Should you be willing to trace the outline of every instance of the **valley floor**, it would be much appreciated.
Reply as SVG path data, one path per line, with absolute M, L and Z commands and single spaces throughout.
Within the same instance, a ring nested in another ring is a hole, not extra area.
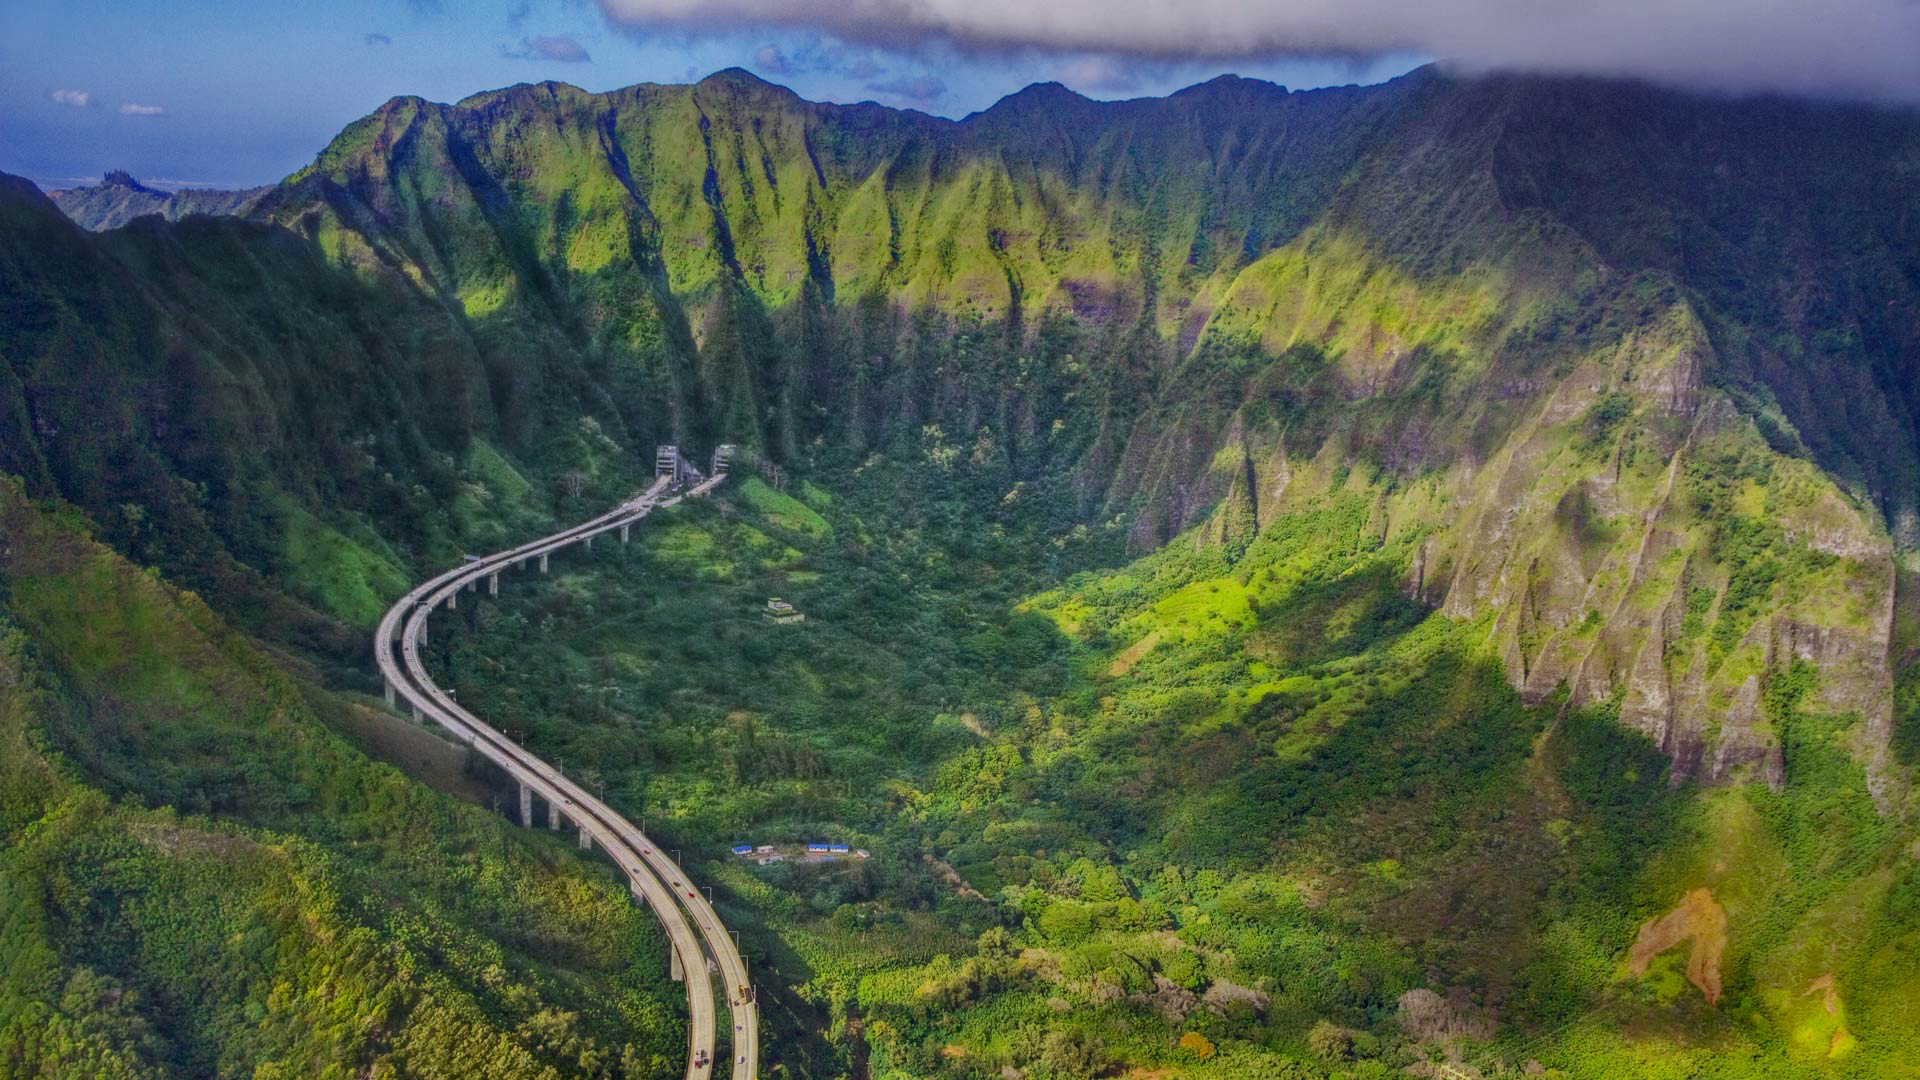
M 1496 1075 L 1512 1069 L 1585 1077 L 1902 1076 L 1920 1012 L 1920 889 L 1907 830 L 1878 816 L 1843 742 L 1849 720 L 1807 711 L 1819 673 L 1804 665 L 1769 678 L 1765 709 L 1786 743 L 1785 785 L 1670 786 L 1665 758 L 1606 709 L 1523 704 L 1483 645 L 1488 627 L 1427 612 L 1398 586 L 1412 551 L 1372 539 L 1360 480 L 1235 549 L 1187 538 L 1126 567 L 1059 578 L 1030 517 L 1008 513 L 996 493 L 882 467 L 827 490 L 806 482 L 786 493 L 748 478 L 726 503 L 667 516 L 637 545 L 571 564 L 549 584 L 462 607 L 463 630 L 441 637 L 436 658 L 466 701 L 683 847 L 772 992 L 765 1045 L 783 1067 L 802 1076 L 1147 1076 Z M 834 842 L 872 851 L 868 861 L 745 860 L 729 850 L 743 840 L 774 844 Z M 779 626 L 764 618 L 769 596 L 791 600 L 807 621 Z

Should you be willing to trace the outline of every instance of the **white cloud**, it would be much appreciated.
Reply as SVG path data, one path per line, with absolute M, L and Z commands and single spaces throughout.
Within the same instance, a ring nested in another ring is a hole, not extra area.
M 867 89 L 884 97 L 919 107 L 932 106 L 945 97 L 947 88 L 942 79 L 928 75 L 896 78 L 888 81 L 867 84 Z
M 502 48 L 502 56 L 509 58 L 577 63 L 590 62 L 592 58 L 578 41 L 568 36 L 537 36 L 522 39 L 519 49 Z
M 130 102 L 120 104 L 119 111 L 122 115 L 144 117 L 159 117 L 168 115 L 168 110 L 164 107 L 159 105 Z
M 1136 63 L 1115 56 L 1103 54 L 1085 54 L 1071 57 L 1059 66 L 1056 79 L 1080 91 L 1091 93 L 1116 93 L 1136 91 L 1141 85 Z
M 84 90 L 70 89 L 54 89 L 49 93 L 50 99 L 59 104 L 79 108 L 85 108 L 91 106 L 92 98 L 90 92 Z
M 756 50 L 753 60 L 753 66 L 763 73 L 783 76 L 792 74 L 794 69 L 783 52 L 777 45 L 767 44 Z
M 1768 90 L 1920 101 L 1920 4 L 1912 0 L 1834 0 L 1755 4 L 1747 0 L 1183 0 L 596 0 L 612 24 L 633 29 L 672 27 L 721 32 L 750 27 L 788 27 L 824 32 L 845 41 L 898 49 L 938 43 L 970 51 L 1047 51 L 1161 59 L 1246 60 L 1287 56 L 1369 56 L 1408 52 L 1448 58 L 1475 67 L 1623 75 L 1739 91 Z
M 751 67 L 762 74 L 785 78 L 806 75 L 832 74 L 865 82 L 885 73 L 885 69 L 862 50 L 854 50 L 813 38 L 791 46 L 791 51 L 776 44 L 766 44 L 755 50 L 750 63 Z

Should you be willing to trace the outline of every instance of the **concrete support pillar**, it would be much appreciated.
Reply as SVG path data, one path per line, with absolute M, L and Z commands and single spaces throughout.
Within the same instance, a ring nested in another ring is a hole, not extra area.
M 448 594 L 447 599 L 447 606 L 449 610 L 453 610 L 457 609 L 457 597 L 458 593 L 457 590 Z
M 477 579 L 471 579 L 467 582 L 466 587 L 469 592 L 473 592 L 477 591 Z
M 543 574 L 548 573 L 548 554 L 542 553 L 539 558 L 539 572 Z
M 526 784 L 519 784 L 519 802 L 520 822 L 523 827 L 531 827 L 533 813 L 532 804 L 533 792 Z
M 498 596 L 498 573 L 488 576 L 489 592 L 490 596 Z
M 384 696 L 386 704 L 388 708 L 393 708 L 396 703 L 396 693 L 393 684 L 383 678 Z
M 585 536 L 585 547 L 589 552 L 592 548 L 594 537 L 591 535 Z
M 421 721 L 421 711 L 417 702 L 410 702 L 410 710 L 412 719 L 417 723 Z
M 623 524 L 620 529 L 620 537 L 623 544 L 629 542 L 629 537 L 631 524 Z
M 588 851 L 592 849 L 592 840 L 591 835 L 584 823 L 579 826 L 579 833 L 578 838 L 579 848 L 583 851 Z
M 549 803 L 548 823 L 550 830 L 558 832 L 561 828 L 563 819 L 561 807 L 556 803 Z

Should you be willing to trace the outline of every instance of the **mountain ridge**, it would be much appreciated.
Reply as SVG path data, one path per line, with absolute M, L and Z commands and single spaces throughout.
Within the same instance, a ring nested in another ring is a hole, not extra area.
M 631 753 L 636 784 L 680 779 L 714 829 L 832 817 L 834 798 L 786 786 L 950 746 L 861 811 L 918 825 L 901 807 L 952 803 L 900 844 L 940 859 L 1049 957 L 1027 972 L 1006 940 L 856 981 L 874 1045 L 913 1076 L 951 1067 L 936 1016 L 986 1024 L 1000 987 L 1048 984 L 1074 1006 L 1192 1010 L 1200 961 L 1123 935 L 1177 928 L 1231 982 L 1234 949 L 1265 950 L 1272 997 L 1316 1020 L 1326 1063 L 1398 1009 L 1426 969 L 1463 1024 L 1512 990 L 1527 1024 L 1597 1000 L 1624 1029 L 1718 1033 L 1756 1055 L 1823 1006 L 1820 1055 L 1847 1052 L 1841 1011 L 1794 996 L 1838 970 L 1874 1062 L 1897 1058 L 1898 1002 L 1862 1002 L 1861 987 L 1911 989 L 1863 956 L 1915 939 L 1906 904 L 1920 703 L 1920 119 L 1891 109 L 1693 96 L 1629 83 L 1423 71 L 1381 86 L 1309 91 L 1214 81 L 1165 98 L 1103 103 L 1042 89 L 956 122 L 872 105 L 818 105 L 745 74 L 599 93 L 528 83 L 445 105 L 399 96 L 356 122 L 241 217 L 154 218 L 89 235 L 14 180 L 0 186 L 0 465 L 36 500 L 76 507 L 102 539 L 343 687 L 366 690 L 365 625 L 419 570 L 617 501 L 644 480 L 654 444 L 742 446 L 739 514 L 677 523 L 623 572 L 533 598 L 466 604 L 440 659 L 508 714 L 578 713 L 582 753 Z M 1609 976 L 1639 925 L 1710 884 L 1730 931 L 1727 969 L 1692 1006 L 1674 972 Z M 586 633 L 586 654 L 552 654 L 567 687 L 507 686 L 488 626 L 529 630 L 570 610 L 649 644 Z M 1366 959 L 1261 943 L 1270 917 L 1305 935 L 1327 889 L 1357 909 Z M 626 680 L 706 721 L 639 752 L 603 689 Z M 743 594 L 803 594 L 813 637 L 768 638 Z M 1259 1015 L 1251 991 L 1209 1031 L 1302 1044 L 1306 1022 Z M 710 662 L 719 649 L 753 661 L 792 694 L 751 700 Z M 865 929 L 869 899 L 823 890 L 792 907 Z M 966 712 L 965 665 L 1002 665 L 993 715 Z M 713 760 L 766 786 L 715 807 L 700 787 Z M 830 737 L 847 698 L 884 715 L 847 750 Z M 1144 844 L 1179 864 L 1149 878 L 1125 856 Z M 1580 1033 L 1557 1060 L 1640 1038 Z M 1822 958 L 1770 968 L 1790 931 Z M 1798 874 L 1782 916 L 1755 897 Z M 1219 868 L 1278 874 L 1232 892 Z M 1303 991 L 1298 972 L 1361 973 Z M 653 629 L 698 640 L 654 652 Z M 816 640 L 852 650 L 808 665 Z M 932 658 L 880 656 L 903 639 Z
M 158 214 L 170 220 L 193 214 L 242 215 L 274 185 L 232 190 L 186 186 L 173 191 L 164 191 L 143 185 L 126 170 L 108 170 L 100 184 L 88 187 L 55 190 L 47 193 L 61 210 L 83 227 L 94 230 L 116 228 L 146 214 Z
M 928 423 L 993 434 L 1030 474 L 1063 470 L 1074 476 L 1082 516 L 1126 514 L 1133 550 L 1148 550 L 1213 515 L 1235 482 L 1221 455 L 1245 458 L 1255 485 L 1283 491 L 1297 455 L 1337 451 L 1374 461 L 1400 479 L 1451 474 L 1452 498 L 1474 505 L 1546 494 L 1481 490 L 1476 473 L 1533 409 L 1553 409 L 1551 389 L 1582 363 L 1618 370 L 1616 392 L 1645 405 L 1667 455 L 1686 443 L 1672 425 L 1724 392 L 1780 452 L 1808 454 L 1870 501 L 1904 552 L 1920 540 L 1911 371 L 1920 271 L 1899 244 L 1876 238 L 1880 271 L 1820 285 L 1836 303 L 1799 307 L 1800 326 L 1781 325 L 1740 274 L 1780 275 L 1751 246 L 1786 228 L 1812 251 L 1863 250 L 1831 236 L 1897 235 L 1916 211 L 1896 168 L 1920 143 L 1912 119 L 1863 107 L 1713 101 L 1629 84 L 1519 76 L 1462 80 L 1424 68 L 1383 86 L 1297 92 L 1218 79 L 1165 98 L 1103 104 L 1038 86 L 960 122 L 811 102 L 744 72 L 594 94 L 560 83 L 526 84 L 444 105 L 398 97 L 356 124 L 254 208 L 254 217 L 289 228 L 377 291 L 402 291 L 441 307 L 490 373 L 461 410 L 508 420 L 507 444 L 524 446 L 532 416 L 509 403 L 534 372 L 494 351 L 507 343 L 577 355 L 582 393 L 680 441 L 744 441 L 785 460 L 833 432 L 849 448 L 890 444 Z M 1866 137 L 1892 149 L 1895 174 L 1821 167 L 1820 182 L 1861 195 L 1836 201 L 1821 229 L 1740 209 L 1793 204 L 1775 135 L 1790 128 L 1807 146 Z M 1485 591 L 1509 566 L 1471 554 L 1489 542 L 1456 525 L 1415 574 L 1423 591 L 1446 570 L 1449 612 L 1530 609 L 1519 594 Z M 1098 370 L 1019 383 L 1005 353 L 1034 348 L 1053 324 L 1075 325 Z M 1299 348 L 1320 350 L 1348 411 L 1270 385 L 1245 365 Z M 1504 624 L 1515 682 L 1549 686 L 1572 660 L 1548 658 L 1520 621 Z M 1656 188 L 1612 166 L 1658 130 L 1686 160 Z M 870 375 L 837 363 L 832 353 L 877 330 Z M 1248 411 L 1276 392 L 1298 418 L 1286 436 Z M 642 398 L 612 404 L 585 371 L 623 372 Z M 971 341 L 967 358 L 923 370 L 913 354 Z M 1658 609 L 1641 612 L 1616 667 L 1640 653 Z M 1797 359 L 1799 339 L 1829 341 L 1825 371 Z M 1630 382 L 1645 363 L 1666 389 L 1649 397 Z M 1607 143 L 1562 137 L 1576 113 Z M 1699 686 L 1689 693 L 1751 701 L 1753 691 Z M 1270 491 L 1254 512 L 1264 522 L 1287 505 Z M 1737 741 L 1752 722 L 1699 724 Z M 1883 219 L 1854 221 L 1845 205 L 1877 207 Z M 1884 662 L 1871 712 L 1887 715 Z M 1259 107 L 1213 108 L 1252 89 Z M 1905 438 L 1860 440 L 1860 431 L 1906 431 Z M 1041 437 L 1041 420 L 1065 425 L 1066 437 Z M 1413 394 L 1448 403 L 1409 412 Z M 1804 275 L 1764 287 L 1805 291 Z M 1653 362 L 1656 347 L 1691 359 Z

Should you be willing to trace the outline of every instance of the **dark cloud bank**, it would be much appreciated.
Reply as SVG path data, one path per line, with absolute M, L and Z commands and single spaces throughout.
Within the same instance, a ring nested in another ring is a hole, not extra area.
M 1019 0 L 597 0 L 610 23 L 633 29 L 717 30 L 747 26 L 811 29 L 857 44 L 904 50 L 937 43 L 972 52 L 1029 50 L 1149 60 L 1248 60 L 1292 55 L 1365 56 L 1417 52 L 1473 67 L 1634 76 L 1685 86 L 1741 92 L 1764 91 L 1920 103 L 1920 0 L 1550 0 Z

